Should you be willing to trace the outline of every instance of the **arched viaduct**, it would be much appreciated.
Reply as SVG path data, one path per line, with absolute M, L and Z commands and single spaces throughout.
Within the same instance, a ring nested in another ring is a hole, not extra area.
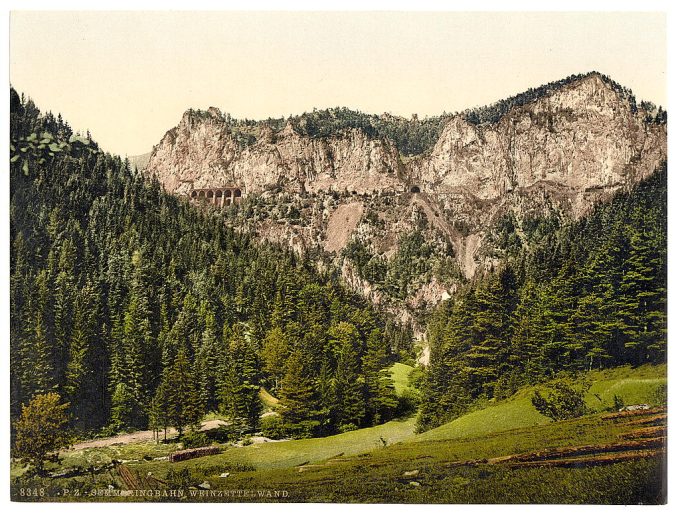
M 189 192 L 189 197 L 192 202 L 205 203 L 220 207 L 232 205 L 240 202 L 242 198 L 242 192 L 240 187 L 234 186 L 228 186 L 226 187 L 218 187 L 198 189 L 194 189 Z

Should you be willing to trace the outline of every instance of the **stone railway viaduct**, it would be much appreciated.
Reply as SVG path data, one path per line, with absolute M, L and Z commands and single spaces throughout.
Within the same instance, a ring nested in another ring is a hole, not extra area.
M 190 201 L 194 203 L 212 205 L 218 207 L 231 206 L 229 205 L 240 203 L 244 195 L 240 186 L 233 185 L 221 187 L 199 188 L 190 190 L 187 195 Z M 417 194 L 421 192 L 422 188 L 420 185 L 413 185 L 406 188 L 408 192 Z
M 189 197 L 192 202 L 205 203 L 220 207 L 232 205 L 240 202 L 242 198 L 242 192 L 240 187 L 234 186 L 199 189 L 194 189 L 189 192 Z

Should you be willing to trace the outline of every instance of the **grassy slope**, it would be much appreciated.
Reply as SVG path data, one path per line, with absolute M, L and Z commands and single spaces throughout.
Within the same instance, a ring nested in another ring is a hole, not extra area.
M 417 440 L 431 440 L 454 439 L 484 435 L 517 428 L 522 428 L 547 424 L 550 420 L 537 412 L 531 403 L 534 386 L 520 391 L 508 399 L 497 403 L 489 402 L 487 407 L 471 412 L 448 423 L 417 436 Z M 588 373 L 593 383 L 586 397 L 587 406 L 597 412 L 604 411 L 613 404 L 614 394 L 622 397 L 626 405 L 643 403 L 656 404 L 654 394 L 659 385 L 666 382 L 666 365 L 654 366 L 648 365 L 636 368 L 624 367 Z
M 600 467 L 569 468 L 510 469 L 501 465 L 451 466 L 452 462 L 501 456 L 542 449 L 620 441 L 619 435 L 639 428 L 628 424 L 628 420 L 606 420 L 598 413 L 573 420 L 475 435 L 456 439 L 424 440 L 418 437 L 353 457 L 328 459 L 325 465 L 297 468 L 260 468 L 256 471 L 233 471 L 233 459 L 206 458 L 179 463 L 172 466 L 175 471 L 187 468 L 195 482 L 208 481 L 214 489 L 262 489 L 289 490 L 291 501 L 378 502 L 522 503 L 527 502 L 610 503 L 660 502 L 662 495 L 659 485 L 663 471 L 662 462 L 657 458 L 650 458 Z M 141 475 L 151 472 L 162 478 L 168 470 L 168 464 L 144 463 L 134 467 Z M 226 481 L 218 477 L 224 470 L 232 472 Z M 403 474 L 414 470 L 419 472 L 414 478 Z
M 654 394 L 660 384 L 666 383 L 666 377 L 667 369 L 666 365 L 653 366 L 645 365 L 634 369 L 630 367 L 623 367 L 590 373 L 593 383 L 585 399 L 589 407 L 599 410 L 613 403 L 613 398 L 615 394 L 622 398 L 625 404 L 629 405 L 645 403 L 654 404 L 657 399 Z M 599 400 L 595 395 L 599 395 Z
M 229 487 L 264 484 L 275 489 L 291 490 L 291 500 L 391 502 L 577 502 L 628 502 L 638 500 L 654 501 L 654 491 L 647 485 L 658 479 L 658 461 L 646 460 L 603 467 L 572 469 L 532 469 L 510 470 L 501 466 L 451 467 L 450 462 L 500 456 L 544 448 L 616 441 L 619 434 L 631 429 L 620 423 L 605 421 L 598 414 L 579 419 L 455 440 L 411 441 L 398 444 L 344 461 L 332 461 L 326 466 L 312 468 L 300 474 L 296 469 L 267 470 L 230 475 Z M 220 486 L 220 481 L 208 473 L 200 475 L 200 468 L 194 467 L 194 471 L 216 486 Z M 405 477 L 404 472 L 419 470 L 417 477 Z M 409 485 L 414 479 L 420 486 Z
M 528 389 L 519 392 L 509 399 L 479 410 L 471 412 L 453 421 L 421 434 L 417 436 L 417 440 L 433 440 L 456 439 L 489 434 L 511 429 L 542 425 L 551 421 L 537 412 L 531 403 L 531 393 Z
M 318 462 L 342 453 L 346 456 L 355 455 L 373 450 L 382 447 L 381 438 L 385 440 L 389 445 L 411 437 L 413 433 L 415 420 L 411 418 L 403 420 L 394 420 L 382 425 L 323 438 L 284 441 L 250 445 L 245 447 L 230 447 L 220 454 L 191 461 L 196 465 L 232 465 L 236 464 L 253 466 L 257 469 L 283 468 L 295 466 L 305 462 Z M 158 468 L 168 466 L 164 461 L 153 465 Z

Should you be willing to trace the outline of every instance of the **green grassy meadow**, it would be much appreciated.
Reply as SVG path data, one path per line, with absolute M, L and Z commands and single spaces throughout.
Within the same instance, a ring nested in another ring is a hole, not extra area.
M 123 461 L 136 476 L 152 476 L 160 489 L 183 489 L 186 495 L 172 500 L 229 501 L 353 502 L 474 503 L 658 503 L 664 500 L 663 477 L 665 459 L 659 456 L 645 457 L 604 465 L 586 465 L 574 467 L 518 468 L 480 463 L 460 465 L 460 461 L 479 460 L 546 449 L 615 443 L 641 427 L 630 420 L 609 418 L 605 413 L 615 394 L 623 398 L 626 404 L 646 403 L 656 407 L 658 386 L 665 383 L 666 366 L 644 366 L 634 369 L 628 367 L 590 373 L 591 386 L 587 399 L 592 414 L 576 419 L 554 422 L 537 413 L 531 404 L 532 388 L 526 388 L 504 401 L 490 402 L 451 422 L 421 434 L 414 434 L 415 418 L 394 420 L 382 425 L 323 438 L 259 443 L 241 447 L 224 444 L 221 454 L 174 463 L 153 459 L 163 457 L 178 448 L 177 444 L 133 444 L 63 452 L 61 468 L 97 466 L 115 459 Z M 115 470 L 68 478 L 26 478 L 20 465 L 13 464 L 14 492 L 25 485 L 46 491 L 51 500 L 80 500 L 92 490 L 125 488 Z M 398 365 L 391 369 L 396 389 L 402 394 L 408 385 L 409 366 Z M 163 497 L 124 497 L 112 496 L 96 500 L 171 500 Z M 235 490 L 259 490 L 261 494 L 225 496 Z M 58 495 L 63 488 L 80 491 L 80 497 Z M 210 489 L 199 490 L 198 484 Z
M 395 363 L 389 370 L 397 395 L 402 395 L 406 390 L 410 388 L 409 377 L 410 373 L 414 370 L 414 367 L 401 363 Z

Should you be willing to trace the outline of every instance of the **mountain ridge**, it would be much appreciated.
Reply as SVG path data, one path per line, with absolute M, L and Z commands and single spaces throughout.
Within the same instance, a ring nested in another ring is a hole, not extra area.
M 229 214 L 231 222 L 265 239 L 294 247 L 298 252 L 326 252 L 321 260 L 340 269 L 347 282 L 379 304 L 386 294 L 375 280 L 367 279 L 346 251 L 355 241 L 365 247 L 368 261 L 378 258 L 378 265 L 388 265 L 399 253 L 403 238 L 420 229 L 439 260 L 447 261 L 448 273 L 461 276 L 446 282 L 411 273 L 418 283 L 404 285 L 409 292 L 397 295 L 414 309 L 423 301 L 430 306 L 457 289 L 457 284 L 493 267 L 500 257 L 492 242 L 495 225 L 505 216 L 543 215 L 553 210 L 569 218 L 580 218 L 596 203 L 608 200 L 619 190 L 635 184 L 661 166 L 666 160 L 666 112 L 646 102 L 637 103 L 632 92 L 601 73 L 591 72 L 547 84 L 488 106 L 440 117 L 441 130 L 431 148 L 415 155 L 404 155 L 396 142 L 405 132 L 406 147 L 427 147 L 431 132 L 407 129 L 425 121 L 403 119 L 386 128 L 367 122 L 377 118 L 344 109 L 316 111 L 293 118 L 255 122 L 235 120 L 213 107 L 205 111 L 186 110 L 179 124 L 165 134 L 152 153 L 145 173 L 158 179 L 167 191 L 186 196 L 193 189 L 235 184 L 243 189 L 245 204 Z M 349 206 L 362 213 L 338 220 L 338 213 Z M 343 233 L 343 244 L 327 244 L 338 233 Z M 384 134 L 393 129 L 394 136 Z
M 188 109 L 183 115 L 179 125 L 169 130 L 152 151 L 148 167 L 151 174 L 157 174 L 161 182 L 173 192 L 174 180 L 168 180 L 167 169 L 157 160 L 164 160 L 164 146 L 175 144 L 180 130 L 201 129 L 201 125 L 213 125 L 211 136 L 225 139 L 215 148 L 200 148 L 205 149 L 219 149 L 216 156 L 209 152 L 198 157 L 207 162 L 208 169 L 202 169 L 203 182 L 219 179 L 219 171 L 231 166 L 238 155 L 242 161 L 250 159 L 250 167 L 273 165 L 281 167 L 281 162 L 272 162 L 273 155 L 266 155 L 270 158 L 262 162 L 252 158 L 251 147 L 282 142 L 286 147 L 300 142 L 292 140 L 298 137 L 309 141 L 350 138 L 354 146 L 358 144 L 376 154 L 373 161 L 364 159 L 364 170 L 377 161 L 389 172 L 404 172 L 404 168 L 410 167 L 409 157 L 400 153 L 394 154 L 394 142 L 386 137 L 372 133 L 367 127 L 361 126 L 341 129 L 330 135 L 315 136 L 308 133 L 310 121 L 307 112 L 295 118 L 261 121 L 235 120 L 215 107 L 211 107 L 206 111 Z M 632 93 L 601 73 L 591 72 L 581 75 L 576 75 L 519 94 L 485 107 L 477 108 L 456 114 L 444 114 L 440 117 L 446 120 L 432 149 L 410 157 L 414 159 L 423 158 L 443 145 L 442 135 L 451 135 L 451 128 L 469 141 L 471 134 L 470 128 L 496 126 L 502 118 L 519 115 L 523 110 L 542 103 L 550 103 L 546 99 L 576 91 L 575 97 L 584 96 L 577 93 L 584 89 L 591 89 L 590 104 L 583 102 L 580 106 L 592 111 L 594 106 L 592 90 L 600 93 L 600 100 L 605 101 L 610 105 L 618 103 L 617 98 L 631 106 L 631 114 L 637 114 L 635 99 Z M 297 148 L 319 153 L 325 150 L 327 159 L 322 155 L 315 162 L 305 163 L 330 173 L 330 178 L 338 178 L 332 174 L 338 166 L 328 151 L 328 145 L 312 144 L 312 148 Z M 493 110 L 499 104 L 512 106 L 500 108 L 504 113 L 494 122 L 476 122 L 470 118 L 485 119 L 490 115 L 480 116 L 477 112 Z M 651 118 L 653 113 L 657 119 L 664 111 L 642 101 L 647 110 L 646 117 Z M 246 130 L 224 130 L 240 124 L 251 128 L 248 140 L 244 140 Z M 357 113 L 346 109 L 335 108 L 311 113 L 324 112 L 335 117 L 342 111 Z M 264 186 L 253 179 L 250 187 L 257 191 Z M 196 180 L 189 172 L 187 177 L 178 177 L 180 181 Z M 567 97 L 557 104 L 554 108 L 559 108 L 570 101 Z M 311 181 L 297 175 L 300 189 L 303 183 Z M 296 170 L 300 175 L 300 163 L 306 159 L 294 159 L 298 165 Z M 399 119 L 406 123 L 405 118 L 390 115 L 390 119 Z M 414 178 L 407 172 L 404 182 Z M 284 125 L 275 131 L 271 124 Z M 382 186 L 393 185 L 392 180 L 387 180 Z M 184 171 L 177 169 L 175 173 L 182 175 Z M 364 187 L 360 192 L 368 192 L 368 188 Z M 336 185 L 334 189 L 338 190 L 343 185 Z M 409 123 L 419 123 L 413 119 Z M 285 158 L 283 164 L 289 164 Z M 374 141 L 381 141 L 379 146 Z M 355 123 L 361 125 L 362 121 Z

